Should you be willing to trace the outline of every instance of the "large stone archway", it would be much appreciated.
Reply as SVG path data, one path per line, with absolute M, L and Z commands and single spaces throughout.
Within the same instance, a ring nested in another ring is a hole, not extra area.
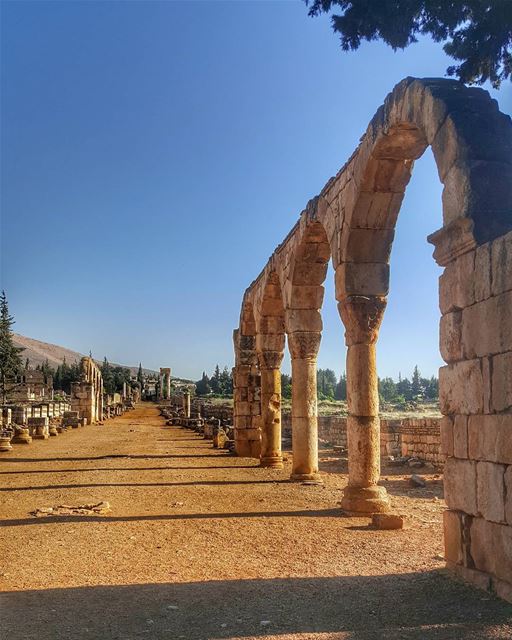
M 443 228 L 430 236 L 436 261 L 445 269 L 440 279 L 440 348 L 446 364 L 440 371 L 440 398 L 443 421 L 442 434 L 447 461 L 445 471 L 445 496 L 449 508 L 444 519 L 447 563 L 470 580 L 493 587 L 502 596 L 512 598 L 512 278 L 512 123 L 486 92 L 450 80 L 407 78 L 396 86 L 375 115 L 354 154 L 302 213 L 299 220 L 245 293 L 240 326 L 244 326 L 247 304 L 254 318 L 251 348 L 258 353 L 259 366 L 270 361 L 261 354 L 282 350 L 282 319 L 292 355 L 293 379 L 292 417 L 294 472 L 297 478 L 314 477 L 317 468 L 316 435 L 316 357 L 322 328 L 320 312 L 327 261 L 331 258 L 335 273 L 336 296 L 348 346 L 347 365 L 349 480 L 342 503 L 346 512 L 369 513 L 388 510 L 388 497 L 378 484 L 380 468 L 376 346 L 389 288 L 389 259 L 396 221 L 415 160 L 431 145 L 442 185 Z M 237 378 L 244 357 L 241 340 L 248 334 L 239 329 L 235 342 Z M 235 393 L 235 416 L 240 415 L 239 398 Z M 277 407 L 279 391 L 274 385 L 273 402 Z M 275 356 L 273 371 L 278 371 L 280 360 Z M 268 331 L 268 315 L 274 330 Z M 265 414 L 262 393 L 261 417 Z

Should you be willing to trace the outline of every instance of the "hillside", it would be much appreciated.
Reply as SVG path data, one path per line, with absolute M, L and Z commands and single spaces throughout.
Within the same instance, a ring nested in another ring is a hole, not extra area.
M 15 345 L 24 349 L 21 355 L 24 362 L 28 357 L 31 367 L 35 367 L 43 363 L 47 359 L 51 367 L 55 368 L 62 363 L 65 357 L 67 363 L 71 364 L 78 361 L 84 356 L 80 353 L 67 348 L 37 340 L 17 334 L 13 334 Z M 133 374 L 137 374 L 138 366 L 118 365 L 115 363 L 110 363 L 116 366 L 125 366 L 130 369 Z M 143 369 L 145 374 L 152 374 L 157 372 L 149 369 Z

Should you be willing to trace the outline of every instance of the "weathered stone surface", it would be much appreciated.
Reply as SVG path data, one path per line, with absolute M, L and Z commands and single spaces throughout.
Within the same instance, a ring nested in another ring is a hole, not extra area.
M 512 464 L 512 414 L 505 414 L 501 415 L 477 415 L 469 416 L 468 423 L 468 451 L 470 459 L 481 460 L 486 460 L 492 462 L 507 464 Z
M 374 513 L 372 516 L 372 524 L 376 529 L 383 530 L 392 530 L 403 529 L 404 523 L 404 517 L 401 515 L 390 513 Z
M 512 290 L 512 232 L 496 239 L 492 244 L 491 252 L 492 260 L 492 293 L 495 295 Z
M 463 560 L 462 545 L 463 547 L 462 535 L 461 512 L 450 510 L 445 510 L 443 513 L 444 533 L 445 559 L 456 564 L 462 564 Z
M 512 575 L 512 527 L 506 525 L 489 522 L 483 518 L 474 518 L 471 525 L 471 554 L 477 569 L 491 574 L 496 576 L 500 579 L 509 582 Z
M 482 461 L 477 463 L 477 505 L 479 513 L 487 520 L 498 522 L 504 522 L 505 518 L 505 482 L 504 477 L 505 469 L 504 465 Z
M 512 290 L 473 305 L 463 310 L 462 315 L 462 345 L 465 359 L 468 359 L 512 351 Z
M 475 302 L 475 283 L 473 278 L 475 261 L 475 251 L 470 251 L 446 266 L 439 280 L 439 295 L 440 309 L 442 314 L 466 308 Z
M 512 465 L 505 468 L 504 478 L 505 486 L 505 519 L 508 524 L 512 526 Z
M 342 263 L 336 270 L 335 278 L 336 296 L 338 300 L 342 300 L 346 297 L 354 295 L 369 296 L 386 296 L 389 289 L 389 266 L 384 263 L 362 263 L 350 262 L 348 263 Z
M 451 509 L 459 510 L 469 514 L 475 515 L 478 513 L 477 504 L 477 493 L 476 462 L 468 460 L 461 460 L 453 458 L 448 458 L 445 465 L 444 479 L 445 497 L 448 507 Z
M 492 389 L 491 393 L 493 410 L 497 412 L 504 411 L 512 408 L 512 350 L 510 352 L 498 355 L 492 358 Z
M 454 414 L 460 414 L 464 415 L 482 413 L 483 407 L 483 380 L 480 361 L 476 359 L 461 362 L 441 367 L 439 371 L 440 399 L 440 408 L 442 413 L 447 415 Z
M 468 417 L 464 415 L 456 415 L 454 420 L 453 431 L 454 445 L 453 454 L 456 458 L 467 459 L 468 457 Z
M 455 362 L 463 359 L 462 340 L 462 311 L 455 311 L 447 313 L 441 317 L 440 326 L 440 338 L 439 342 L 441 355 L 447 363 Z
M 440 423 L 441 448 L 441 453 L 447 456 L 453 456 L 454 448 L 454 441 L 453 428 L 454 424 L 452 418 L 444 415 Z

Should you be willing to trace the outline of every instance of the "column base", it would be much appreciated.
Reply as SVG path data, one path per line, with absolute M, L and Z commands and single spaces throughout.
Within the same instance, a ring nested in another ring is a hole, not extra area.
M 319 473 L 292 473 L 290 477 L 290 482 L 306 482 L 310 483 L 323 484 L 323 481 Z
M 276 456 L 261 457 L 259 467 L 282 469 L 284 465 L 283 464 L 283 459 L 281 455 Z
M 341 505 L 342 510 L 348 515 L 370 515 L 374 513 L 384 513 L 390 510 L 389 498 L 385 488 L 380 486 L 375 485 L 373 486 L 364 488 L 347 486 L 344 490 Z

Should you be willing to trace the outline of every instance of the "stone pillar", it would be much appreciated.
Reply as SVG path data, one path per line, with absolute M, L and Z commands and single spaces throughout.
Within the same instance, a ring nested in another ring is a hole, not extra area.
M 190 418 L 191 414 L 190 397 L 190 393 L 187 389 L 183 394 L 183 405 L 184 417 L 186 418 Z
M 296 481 L 321 481 L 318 472 L 318 431 L 317 408 L 317 355 L 321 339 L 321 332 L 295 332 L 288 335 L 288 343 L 291 355 L 292 373 L 292 434 L 293 462 L 291 480 Z
M 345 327 L 345 338 L 348 349 L 347 356 L 347 396 L 349 416 L 347 422 L 349 480 L 343 494 L 342 507 L 346 512 L 354 514 L 384 512 L 389 509 L 389 501 L 385 488 L 377 485 L 380 475 L 380 433 L 378 383 L 376 364 L 376 344 L 380 326 L 386 306 L 386 298 L 377 296 L 349 296 L 339 303 L 338 307 Z
M 170 402 L 171 394 L 171 377 L 170 368 L 169 370 L 166 374 L 166 394 L 167 400 L 169 400 Z
M 257 352 L 260 364 L 261 384 L 261 424 L 262 434 L 260 467 L 283 468 L 283 462 L 281 450 L 281 374 L 280 367 L 283 356 L 283 352 L 262 350 Z
M 234 330 L 233 337 L 235 352 L 235 366 L 233 370 L 234 398 L 234 406 L 233 410 L 235 437 L 235 450 L 238 456 L 255 458 L 260 459 L 261 451 L 261 404 L 260 400 L 261 382 L 255 343 L 255 336 L 242 335 L 238 330 Z

